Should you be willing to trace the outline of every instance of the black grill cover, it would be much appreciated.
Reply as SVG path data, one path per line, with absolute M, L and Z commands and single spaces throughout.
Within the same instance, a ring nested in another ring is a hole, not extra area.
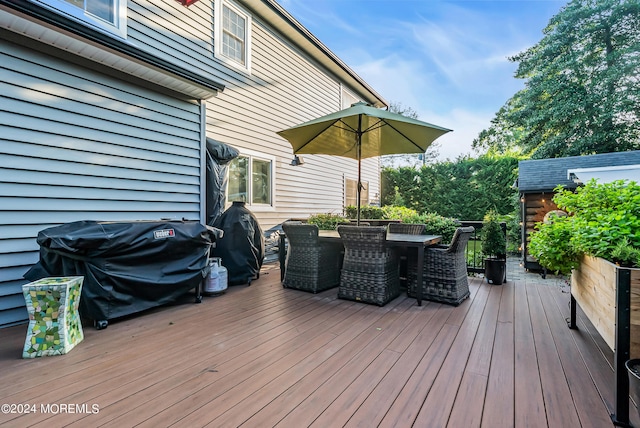
M 258 221 L 251 211 L 246 208 L 244 202 L 234 201 L 231 207 L 226 210 L 214 224 L 216 228 L 224 230 L 223 237 L 216 242 L 216 246 L 212 251 L 214 255 L 222 259 L 222 265 L 228 269 L 228 285 L 246 284 L 257 278 L 264 259 L 265 245 L 263 233 Z
M 95 320 L 106 320 L 134 313 L 171 302 L 188 291 L 198 286 L 204 275 L 210 248 L 217 235 L 216 230 L 194 221 L 152 221 L 112 222 L 78 221 L 42 230 L 36 238 L 40 248 L 40 260 L 23 276 L 31 281 L 45 277 L 80 275 L 85 277 L 80 303 L 81 316 Z
M 213 226 L 215 222 L 222 214 L 224 210 L 226 199 L 226 192 L 228 177 L 227 170 L 231 161 L 239 155 L 238 150 L 226 144 L 207 138 L 206 141 L 206 206 L 207 224 Z

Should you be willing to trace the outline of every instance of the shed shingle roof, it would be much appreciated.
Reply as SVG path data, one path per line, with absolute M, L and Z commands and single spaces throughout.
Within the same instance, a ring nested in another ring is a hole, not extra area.
M 640 151 L 627 151 L 592 155 L 534 160 L 529 160 L 519 161 L 519 165 L 518 188 L 520 192 L 543 192 L 552 191 L 557 185 L 561 184 L 570 189 L 576 188 L 577 184 L 567 178 L 567 170 L 577 168 L 586 168 L 640 164 Z

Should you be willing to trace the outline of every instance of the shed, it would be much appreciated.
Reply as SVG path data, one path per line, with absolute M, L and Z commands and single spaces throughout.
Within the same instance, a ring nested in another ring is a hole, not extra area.
M 534 229 L 536 223 L 543 221 L 544 217 L 549 211 L 558 209 L 552 200 L 554 190 L 559 184 L 568 189 L 575 189 L 582 183 L 592 177 L 594 172 L 599 170 L 601 174 L 612 171 L 635 171 L 625 178 L 636 179 L 635 169 L 626 169 L 620 167 L 640 164 L 640 151 L 628 151 L 581 156 L 520 161 L 517 187 L 520 195 L 522 222 L 521 243 L 522 259 L 526 270 L 541 270 L 540 266 L 533 256 L 529 254 L 527 248 L 531 233 Z M 589 171 L 590 175 L 584 174 L 580 175 L 581 171 Z M 616 177 L 623 178 L 625 174 Z

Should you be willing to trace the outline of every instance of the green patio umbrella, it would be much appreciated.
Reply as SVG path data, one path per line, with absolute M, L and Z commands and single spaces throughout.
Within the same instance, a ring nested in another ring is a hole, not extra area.
M 358 160 L 357 211 L 357 223 L 360 223 L 361 159 L 383 155 L 413 153 L 424 153 L 434 140 L 451 130 L 370 106 L 361 102 L 348 108 L 301 124 L 276 133 L 289 141 L 293 148 L 294 154 L 321 154 L 342 156 Z

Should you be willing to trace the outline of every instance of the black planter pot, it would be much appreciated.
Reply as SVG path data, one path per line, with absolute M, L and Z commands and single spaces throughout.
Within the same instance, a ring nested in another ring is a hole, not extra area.
M 631 397 L 636 404 L 638 413 L 640 417 L 640 359 L 632 359 L 625 362 L 625 366 L 627 370 L 628 374 L 629 382 L 629 393 Z
M 487 258 L 484 260 L 485 266 L 485 277 L 488 283 L 491 283 L 495 285 L 500 285 L 506 281 L 506 259 Z

